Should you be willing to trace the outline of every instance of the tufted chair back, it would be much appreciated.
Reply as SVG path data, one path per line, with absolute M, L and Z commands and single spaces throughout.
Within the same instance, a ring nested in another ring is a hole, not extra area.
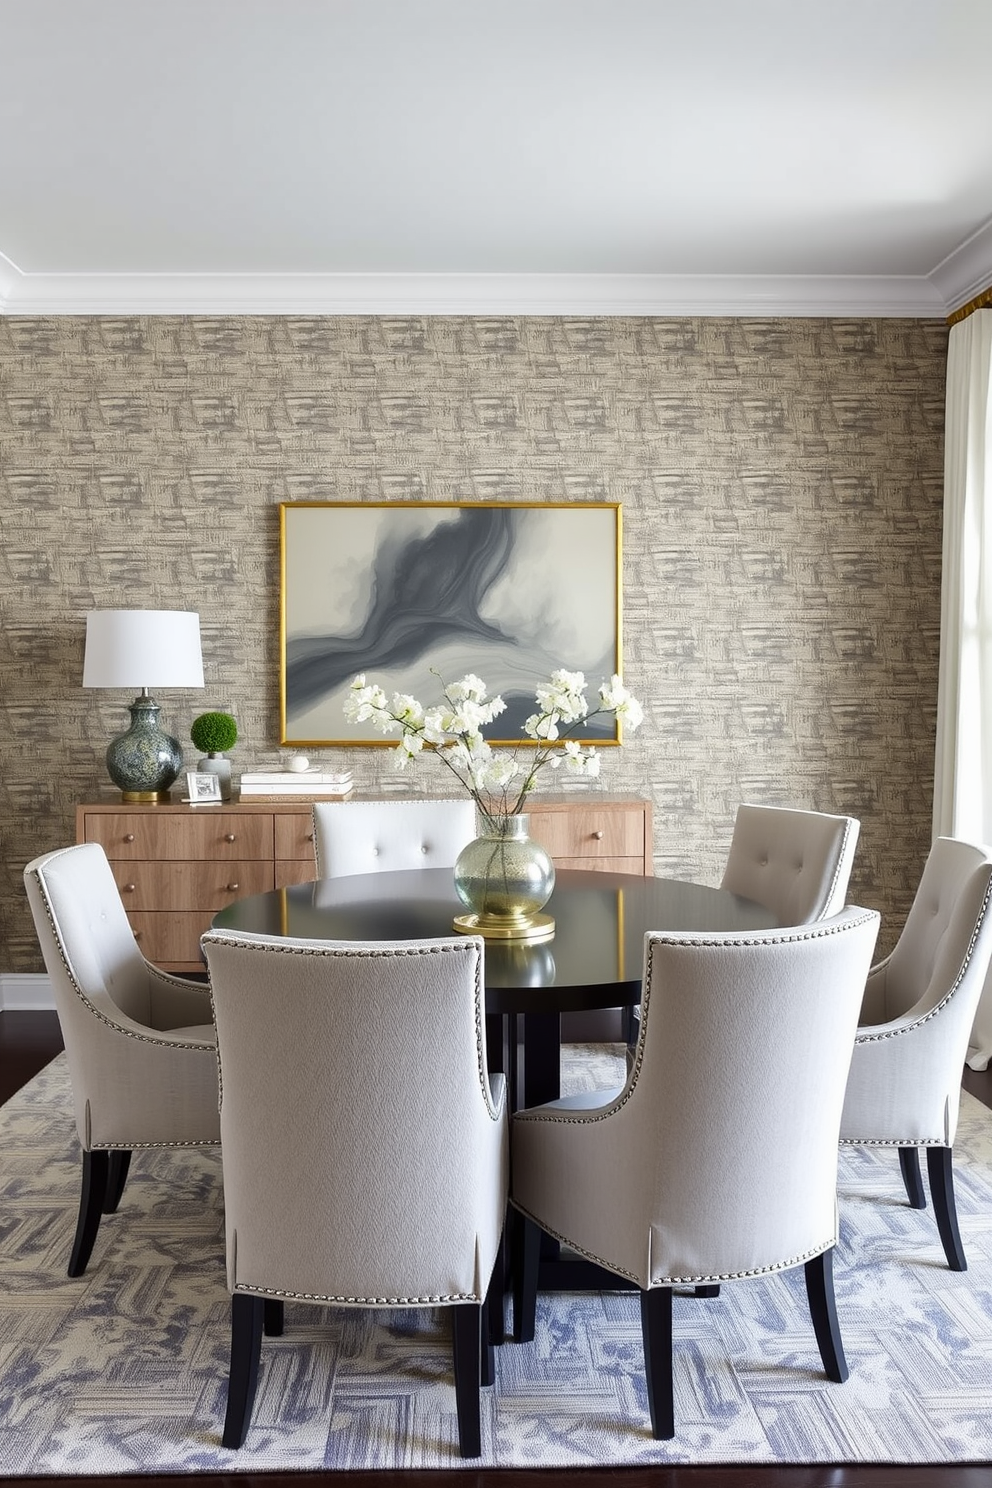
M 103 847 L 92 842 L 50 853 L 30 863 L 25 871 L 25 885 L 61 1021 L 73 1030 L 90 1030 L 94 1011 L 114 1019 L 122 1015 L 143 1025 L 151 1024 L 151 1000 L 148 964 L 140 953 Z
M 81 844 L 42 855 L 25 866 L 24 882 L 38 938 L 55 997 L 69 1069 L 77 1131 L 83 1152 L 83 1179 L 79 1216 L 69 1275 L 83 1274 L 102 1214 L 117 1208 L 132 1147 L 214 1144 L 219 1140 L 216 1049 L 209 999 L 205 986 L 160 971 L 142 957 L 127 919 L 106 853 L 99 844 Z
M 477 835 L 474 803 L 469 798 L 452 800 L 432 800 L 316 802 L 313 809 L 314 841 L 318 878 L 329 878 L 382 871 L 395 871 L 437 867 L 453 867 L 462 848 Z
M 837 914 L 844 905 L 861 823 L 853 818 L 787 808 L 742 804 L 738 809 L 722 887 L 762 905 L 775 913 L 781 926 L 806 924 Z
M 843 1139 L 852 1142 L 953 1144 L 960 1100 L 961 1074 L 975 1013 L 992 955 L 992 863 L 984 849 L 957 839 L 939 838 L 933 843 L 904 929 L 892 953 L 871 970 L 865 991 L 842 1126 Z
M 959 1112 L 962 1068 L 992 957 L 992 864 L 986 849 L 956 839 L 939 838 L 933 843 L 903 931 L 892 953 L 872 969 L 865 989 L 842 1117 L 841 1139 L 844 1143 L 896 1148 L 909 1203 L 918 1210 L 927 1207 L 920 1166 L 920 1151 L 925 1152 L 938 1233 L 950 1269 L 960 1271 L 968 1268 L 957 1221 L 953 1179 L 952 1152 Z

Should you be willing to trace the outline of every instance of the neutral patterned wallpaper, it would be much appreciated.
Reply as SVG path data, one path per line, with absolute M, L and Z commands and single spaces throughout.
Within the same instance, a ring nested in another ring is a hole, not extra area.
M 929 845 L 938 651 L 945 328 L 939 321 L 859 320 L 460 318 L 0 318 L 0 433 L 2 668 L 0 971 L 41 970 L 20 876 L 30 856 L 73 839 L 75 802 L 112 795 L 102 760 L 107 741 L 127 725 L 126 698 L 81 690 L 84 615 L 93 607 L 195 608 L 201 612 L 207 686 L 203 693 L 162 693 L 162 720 L 186 743 L 190 720 L 208 706 L 231 706 L 241 726 L 235 770 L 278 761 L 278 503 L 289 500 L 622 502 L 625 681 L 647 705 L 644 728 L 605 758 L 602 785 L 652 796 L 657 871 L 717 883 L 741 799 L 853 813 L 863 821 L 851 897 L 883 911 L 885 947 L 898 931 Z M 375 786 L 389 767 L 382 749 L 343 751 L 362 785 Z

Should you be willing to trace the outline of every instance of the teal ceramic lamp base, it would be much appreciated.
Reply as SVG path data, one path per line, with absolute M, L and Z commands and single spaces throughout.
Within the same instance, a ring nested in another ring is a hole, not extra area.
M 106 761 L 111 780 L 121 790 L 123 800 L 133 802 L 168 801 L 170 788 L 182 769 L 183 755 L 179 742 L 158 726 L 159 706 L 145 691 L 130 705 L 131 725 L 127 732 L 112 741 L 107 751 Z

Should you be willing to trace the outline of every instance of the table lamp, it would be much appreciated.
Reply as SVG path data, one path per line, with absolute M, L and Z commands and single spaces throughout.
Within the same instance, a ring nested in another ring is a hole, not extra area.
M 158 726 L 159 706 L 148 689 L 162 687 L 200 688 L 204 686 L 198 612 L 150 610 L 99 610 L 88 613 L 82 686 L 86 688 L 140 688 L 139 694 L 130 705 L 131 725 L 125 733 L 110 742 L 105 759 L 111 779 L 121 791 L 124 801 L 164 801 L 183 765 L 181 744 Z

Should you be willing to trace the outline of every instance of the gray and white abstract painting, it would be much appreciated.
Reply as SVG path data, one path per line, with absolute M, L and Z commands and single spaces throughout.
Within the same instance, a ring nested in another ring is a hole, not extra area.
M 534 711 L 534 690 L 557 667 L 585 673 L 592 699 L 601 682 L 620 669 L 620 509 L 618 505 L 472 505 L 289 503 L 282 505 L 282 669 L 283 742 L 290 744 L 391 743 L 365 725 L 349 724 L 342 707 L 354 675 L 364 673 L 387 690 L 412 694 L 427 706 L 441 696 L 437 674 L 447 682 L 473 671 L 508 705 L 492 730 L 492 742 L 519 742 L 525 718 Z M 615 718 L 608 714 L 591 722 L 577 737 L 603 743 L 616 740 Z

